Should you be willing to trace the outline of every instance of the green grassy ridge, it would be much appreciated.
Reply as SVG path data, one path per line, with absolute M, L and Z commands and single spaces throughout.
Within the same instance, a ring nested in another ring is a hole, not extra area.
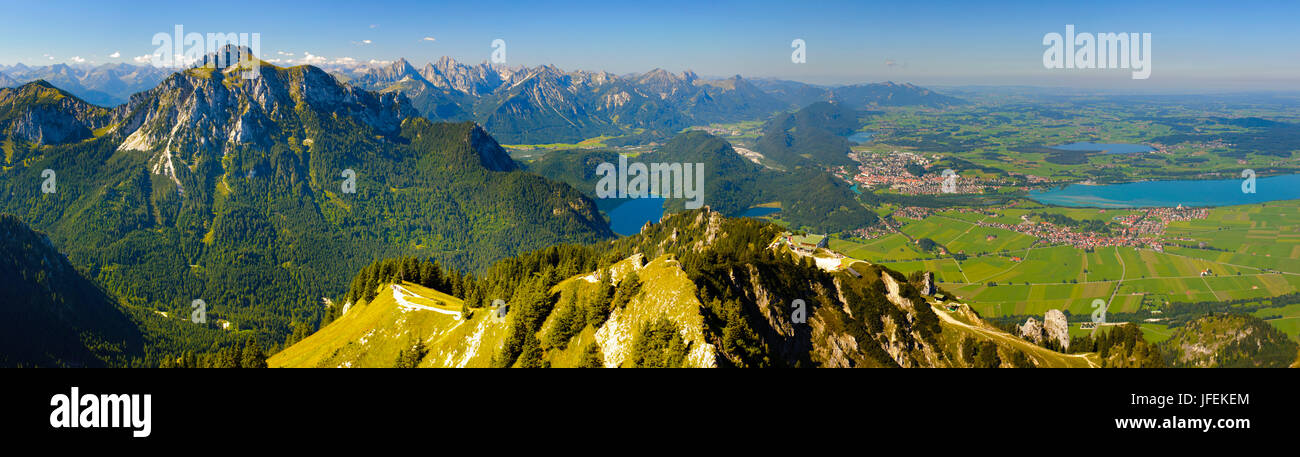
M 394 297 L 390 284 L 383 284 L 374 300 L 353 305 L 347 312 L 323 328 L 268 359 L 268 366 L 276 367 L 393 367 L 399 352 L 409 345 L 413 338 L 419 338 L 430 349 L 419 366 L 488 367 L 492 353 L 504 335 L 504 324 L 493 321 L 490 310 L 481 309 L 474 311 L 469 319 L 456 319 L 450 315 L 424 310 L 403 310 Z M 459 298 L 404 281 L 401 286 L 423 298 L 410 300 L 419 304 L 432 305 L 427 299 L 441 301 L 445 309 L 459 311 L 463 303 Z
M 1160 345 L 1174 366 L 1205 367 L 1288 367 L 1297 362 L 1296 354 L 1300 345 L 1281 331 L 1258 317 L 1244 314 L 1212 314 L 1192 321 L 1178 328 Z
M 767 246 L 780 234 L 777 227 L 750 219 L 726 219 L 715 213 L 702 210 L 677 214 L 635 236 L 588 248 L 618 258 L 596 270 L 557 277 L 537 304 L 512 306 L 504 322 L 486 322 L 490 309 L 473 307 L 473 317 L 463 322 L 429 311 L 400 311 L 388 285 L 381 285 L 373 301 L 361 303 L 322 330 L 270 358 L 271 366 L 392 366 L 417 334 L 428 350 L 417 366 L 500 366 L 498 358 L 514 331 L 532 331 L 520 340 L 523 348 L 511 366 L 570 367 L 588 365 L 593 348 L 604 366 L 635 366 L 645 348 L 646 329 L 659 319 L 666 319 L 682 342 L 679 355 L 684 366 L 815 366 L 828 363 L 867 366 L 899 365 L 890 357 L 901 357 L 907 366 L 966 366 L 959 356 L 964 335 L 993 342 L 1008 360 L 1021 351 L 1042 366 L 1088 366 L 1088 357 L 1053 353 L 986 325 L 973 312 L 956 317 L 966 326 L 943 321 L 926 313 L 949 313 L 941 308 L 904 306 L 902 300 L 928 304 L 901 275 L 870 265 L 854 265 L 864 277 L 852 277 L 847 272 L 828 273 Z M 808 327 L 793 323 L 787 307 L 794 296 L 806 299 L 811 327 L 821 328 L 813 340 Z M 537 276 L 531 261 L 506 261 L 499 272 L 521 277 Z M 409 283 L 403 285 L 418 294 L 445 302 L 450 310 L 465 302 Z M 856 340 L 857 351 L 841 359 L 826 344 L 848 338 Z M 599 322 L 583 317 L 574 328 L 574 314 L 594 308 L 607 314 Z M 610 295 L 602 295 L 602 276 L 617 284 Z M 537 312 L 537 325 L 517 325 L 519 319 L 529 319 Z M 928 348 L 885 354 L 885 348 Z M 626 285 L 634 271 L 639 288 Z M 891 287 L 900 295 L 886 297 Z

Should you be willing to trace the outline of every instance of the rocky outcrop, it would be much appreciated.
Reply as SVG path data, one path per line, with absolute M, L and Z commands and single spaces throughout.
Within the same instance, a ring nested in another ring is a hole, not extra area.
M 1045 341 L 1054 341 L 1063 349 L 1068 349 L 1069 344 L 1068 321 L 1063 312 L 1054 308 L 1045 312 L 1044 320 L 1040 322 L 1032 316 L 1023 324 L 1019 326 L 1019 336 L 1036 344 L 1041 344 Z
M 1068 322 L 1066 317 L 1062 311 L 1055 309 L 1051 309 L 1046 312 L 1043 328 L 1047 338 L 1057 341 L 1062 349 L 1068 349 L 1070 341 L 1068 330 Z
M 1042 324 L 1033 317 L 1029 317 L 1026 323 L 1020 326 L 1020 336 L 1037 344 L 1041 344 L 1044 337 L 1044 332 Z
M 934 280 L 933 272 L 928 271 L 924 273 L 924 279 L 921 293 L 925 296 L 931 296 L 935 295 L 936 291 Z
M 373 128 L 382 135 L 393 136 L 399 133 L 403 120 L 417 114 L 404 97 L 396 93 L 377 94 L 342 83 L 318 68 L 307 66 L 285 69 L 264 65 L 255 79 L 244 79 L 240 66 L 224 69 L 196 68 L 173 74 L 152 90 L 132 97 L 126 108 L 114 111 L 127 137 L 117 149 L 151 152 L 150 173 L 168 176 L 179 188 L 182 181 L 178 175 L 200 156 L 219 157 L 245 146 L 265 148 L 290 136 L 312 138 L 312 132 L 292 127 L 303 125 L 300 113 L 306 110 L 318 118 L 323 115 L 350 119 Z

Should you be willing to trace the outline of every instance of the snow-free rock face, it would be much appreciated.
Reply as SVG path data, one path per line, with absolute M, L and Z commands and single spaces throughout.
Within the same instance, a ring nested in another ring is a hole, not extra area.
M 258 77 L 244 80 L 240 67 L 230 67 L 223 71 L 201 67 L 174 74 L 154 89 L 136 96 L 116 114 L 123 117 L 122 126 L 127 137 L 118 149 L 151 152 L 150 172 L 169 177 L 180 186 L 176 171 L 194 163 L 196 156 L 221 157 L 241 146 L 265 148 L 275 143 L 287 143 L 289 137 L 312 138 L 312 132 L 298 130 L 302 125 L 301 113 L 349 118 L 373 128 L 382 135 L 397 135 L 403 120 L 416 114 L 404 97 L 396 93 L 376 94 L 341 83 L 328 74 L 314 67 L 306 66 L 284 69 L 263 64 Z
M 1026 323 L 1020 326 L 1020 336 L 1039 345 L 1042 342 L 1044 333 L 1042 324 L 1037 319 L 1030 317 L 1026 322 Z
M 0 134 L 12 134 L 15 139 L 38 145 L 49 145 L 73 142 L 91 137 L 94 130 L 107 124 L 107 110 L 89 104 L 43 81 L 37 81 L 11 89 L 0 89 Z
M 1068 348 L 1070 340 L 1068 332 L 1068 321 L 1063 312 L 1052 308 L 1045 313 L 1044 319 L 1041 323 L 1031 316 L 1019 329 L 1020 336 L 1039 345 L 1045 340 L 1056 341 L 1062 349 Z
M 1062 311 L 1055 309 L 1050 309 L 1045 314 L 1045 319 L 1043 327 L 1047 338 L 1056 340 L 1062 348 L 1068 349 L 1070 338 L 1068 332 L 1068 322 L 1066 317 Z

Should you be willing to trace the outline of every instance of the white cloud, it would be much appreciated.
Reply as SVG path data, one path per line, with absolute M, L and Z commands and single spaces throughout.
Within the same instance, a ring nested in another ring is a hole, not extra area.
M 371 65 L 388 65 L 392 63 L 392 61 L 382 60 L 371 59 L 368 63 Z
M 304 57 L 300 61 L 301 63 L 306 64 L 319 64 L 327 62 L 327 60 L 325 57 L 319 56 L 314 55 L 309 52 L 304 52 Z
M 47 58 L 49 60 L 54 60 L 54 57 L 51 55 L 47 54 L 43 54 L 43 56 Z
M 86 59 L 82 58 L 79 56 L 74 56 L 70 58 L 71 61 L 75 63 L 85 63 Z
M 424 41 L 428 41 L 433 42 L 437 39 L 431 36 L 426 36 L 421 39 Z
M 356 60 L 351 57 L 340 57 L 331 62 L 332 64 L 351 65 L 356 64 Z
M 111 58 L 119 58 L 121 55 L 120 51 L 116 51 L 108 56 Z
M 282 51 L 277 51 L 277 54 L 284 56 L 289 56 L 291 57 L 295 55 L 296 54 L 288 52 Z
M 151 55 L 144 55 L 138 56 L 132 58 L 133 61 L 140 64 L 144 64 L 148 63 L 152 60 L 153 56 Z
M 378 27 L 378 25 L 376 24 L 372 24 L 368 26 L 370 27 L 368 28 L 374 29 Z

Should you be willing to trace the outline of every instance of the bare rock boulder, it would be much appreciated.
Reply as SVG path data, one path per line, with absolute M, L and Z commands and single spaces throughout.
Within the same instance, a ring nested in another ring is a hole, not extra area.
M 1044 333 L 1042 325 L 1035 318 L 1031 317 L 1026 321 L 1026 323 L 1020 326 L 1020 335 L 1024 338 L 1037 344 L 1042 342 Z
M 1070 339 L 1068 331 L 1068 322 L 1066 317 L 1062 311 L 1055 309 L 1050 309 L 1045 314 L 1045 319 L 1043 327 L 1046 333 L 1047 338 L 1057 340 L 1060 344 L 1061 348 L 1068 349 Z

